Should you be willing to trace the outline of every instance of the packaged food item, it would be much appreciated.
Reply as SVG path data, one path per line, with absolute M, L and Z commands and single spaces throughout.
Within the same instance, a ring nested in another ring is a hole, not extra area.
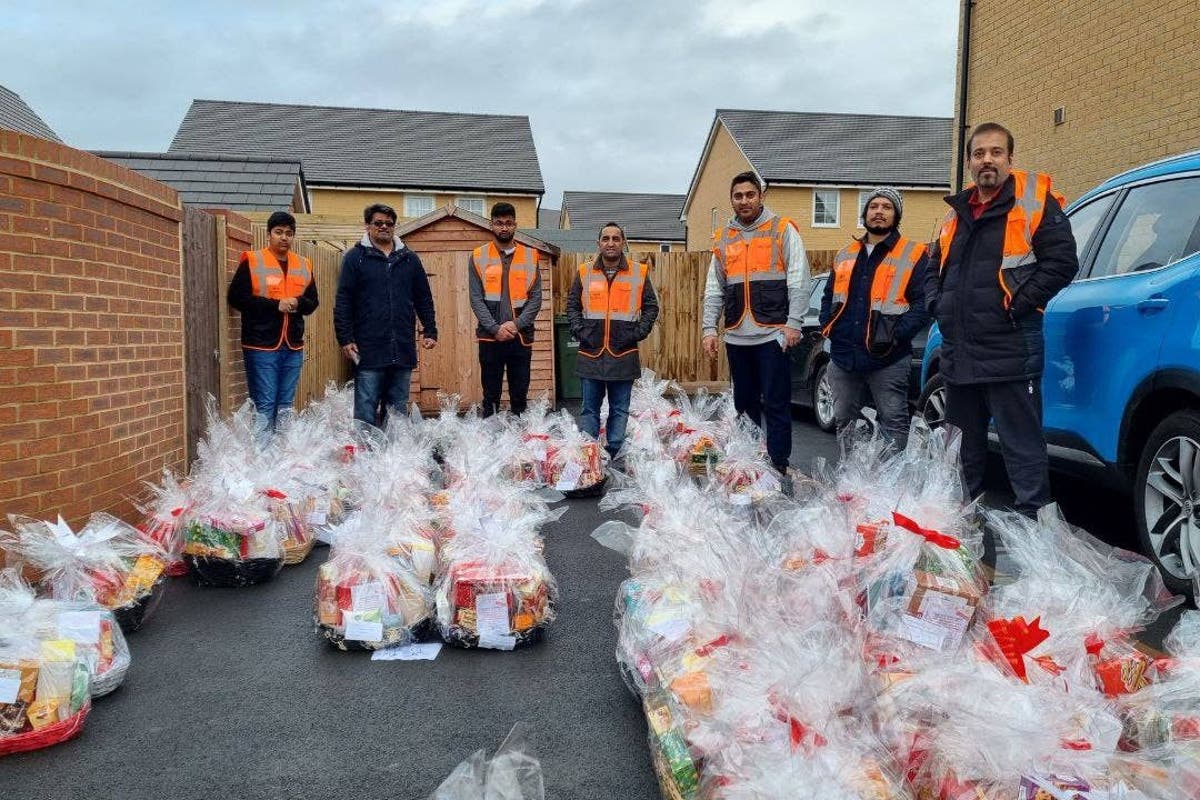
M 237 499 L 226 491 L 201 500 L 188 515 L 185 531 L 184 559 L 195 582 L 201 586 L 224 587 L 238 587 L 258 584 L 272 579 L 282 569 L 284 558 L 281 534 L 273 517 L 261 496 L 250 495 Z
M 606 472 L 608 456 L 598 441 L 579 431 L 573 420 L 561 414 L 556 429 L 556 436 L 548 447 L 544 471 L 545 483 L 568 497 L 582 497 L 595 496 L 603 491 L 607 480 Z

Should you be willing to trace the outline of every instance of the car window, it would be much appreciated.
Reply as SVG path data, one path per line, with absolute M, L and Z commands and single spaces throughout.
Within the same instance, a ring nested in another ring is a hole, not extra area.
M 1073 235 L 1076 243 L 1077 257 L 1082 265 L 1085 251 L 1088 243 L 1113 202 L 1118 193 L 1114 192 L 1097 199 L 1084 206 L 1072 210 L 1068 216 L 1070 220 Z
M 819 314 L 826 280 L 825 278 L 817 278 L 812 281 L 812 290 L 809 298 L 808 309 L 808 314 Z
M 1113 219 L 1098 251 L 1091 273 L 1092 277 L 1118 275 L 1155 268 L 1172 263 L 1200 249 L 1197 227 L 1200 220 L 1200 178 L 1183 178 L 1136 187 L 1130 190 Z

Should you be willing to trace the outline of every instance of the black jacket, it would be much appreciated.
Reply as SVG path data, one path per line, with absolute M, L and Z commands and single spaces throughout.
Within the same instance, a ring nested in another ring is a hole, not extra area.
M 969 201 L 973 188 L 945 198 L 958 217 L 957 226 L 944 267 L 939 268 L 941 253 L 936 241 L 930 253 L 925 292 L 928 311 L 937 321 L 942 335 L 941 374 L 948 383 L 965 384 L 1040 379 L 1044 365 L 1043 310 L 1048 302 L 1075 277 L 1078 267 L 1075 243 L 1067 217 L 1054 197 L 1048 195 L 1043 219 L 1032 237 L 1033 261 L 1009 271 L 1005 278 L 1013 295 L 1010 309 L 1006 309 L 999 274 L 1008 212 L 1014 205 L 1014 182 L 1011 176 L 977 221 L 973 219 Z
M 360 369 L 389 367 L 414 368 L 417 364 L 415 337 L 416 320 L 420 319 L 423 337 L 437 339 L 434 303 L 427 276 L 418 255 L 397 241 L 397 245 L 388 256 L 375 247 L 358 243 L 344 254 L 338 285 L 334 314 L 335 331 L 339 345 L 357 343 Z
M 859 251 L 853 270 L 846 308 L 829 334 L 831 360 L 844 370 L 855 372 L 871 372 L 911 357 L 913 338 L 924 329 L 930 318 L 925 307 L 924 286 L 928 252 L 916 263 L 905 294 L 910 309 L 900 316 L 891 332 L 891 345 L 879 351 L 868 350 L 865 326 L 869 316 L 869 296 L 876 268 L 901 236 L 894 231 L 873 248 L 868 257 L 865 247 Z M 825 284 L 818 323 L 825 328 L 833 314 L 832 303 L 834 282 L 832 274 Z
M 278 309 L 279 301 L 254 295 L 248 262 L 244 257 L 239 263 L 227 292 L 227 303 L 241 313 L 241 342 L 243 346 L 261 349 L 275 349 L 284 344 L 292 350 L 303 349 L 305 325 L 304 317 L 317 309 L 319 301 L 315 280 L 311 280 L 303 292 L 297 299 L 297 311 L 285 314 Z M 285 317 L 287 324 L 285 337 L 284 332 Z

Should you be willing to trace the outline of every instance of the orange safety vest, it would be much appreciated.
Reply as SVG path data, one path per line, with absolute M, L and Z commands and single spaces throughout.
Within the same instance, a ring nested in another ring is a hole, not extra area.
M 781 327 L 786 324 L 789 307 L 787 292 L 787 270 L 783 253 L 783 239 L 787 226 L 796 226 L 789 218 L 775 217 L 748 231 L 730 225 L 714 234 L 713 254 L 725 273 L 724 311 L 726 328 L 734 328 L 741 324 L 747 313 L 757 325 L 768 327 Z
M 592 263 L 580 265 L 578 272 L 581 288 L 582 315 L 585 327 L 603 325 L 603 336 L 598 348 L 585 348 L 582 336 L 578 354 L 590 358 L 598 358 L 606 351 L 614 357 L 621 357 L 637 351 L 636 327 L 641 316 L 643 291 L 649 268 L 647 263 L 639 263 L 616 273 L 610 284 L 603 270 Z M 614 339 L 633 346 L 616 351 L 612 345 Z
M 905 295 L 914 270 L 926 251 L 925 245 L 900 236 L 875 269 L 870 291 L 869 316 L 866 328 L 866 345 L 870 347 L 870 339 L 875 315 L 902 315 L 910 309 Z M 837 254 L 833 271 L 832 306 L 833 312 L 829 322 L 821 332 L 828 337 L 848 304 L 851 278 L 859 254 L 863 248 L 862 241 L 855 239 Z
M 1047 196 L 1052 194 L 1063 208 L 1067 207 L 1065 197 L 1052 188 L 1050 176 L 1040 173 L 1030 173 L 1020 170 L 1013 170 L 1015 202 L 1007 215 L 1002 257 L 997 279 L 1005 296 L 1004 303 L 1006 311 L 1011 304 L 1012 292 L 1005 277 L 1006 271 L 1013 270 L 1030 262 L 1032 254 L 1032 237 L 1040 225 L 1044 215 Z M 951 208 L 943 221 L 938 237 L 940 255 L 939 272 L 945 269 L 951 244 L 957 229 L 958 213 Z
M 310 260 L 290 251 L 287 255 L 287 268 L 286 273 L 279 265 L 276 255 L 268 249 L 254 251 L 245 251 L 242 256 L 248 263 L 252 287 L 252 294 L 277 301 L 287 298 L 300 297 L 314 278 Z M 243 344 L 244 348 L 259 350 L 276 350 L 285 343 L 287 337 L 289 314 L 284 314 L 279 343 L 269 348 L 252 346 Z
M 509 268 L 508 285 L 510 308 L 514 322 L 528 299 L 528 294 L 538 276 L 537 251 L 522 244 L 516 242 Z M 503 300 L 503 257 L 493 241 L 472 250 L 472 261 L 483 285 L 486 303 L 494 318 L 498 317 L 500 304 Z M 477 341 L 495 341 L 494 337 L 483 336 L 477 330 Z M 518 331 L 518 340 L 525 346 L 533 346 Z

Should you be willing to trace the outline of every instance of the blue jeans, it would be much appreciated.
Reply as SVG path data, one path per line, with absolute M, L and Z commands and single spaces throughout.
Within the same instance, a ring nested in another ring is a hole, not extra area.
M 726 344 L 735 408 L 739 414 L 744 414 L 756 425 L 764 429 L 769 457 L 776 468 L 782 469 L 788 466 L 792 447 L 790 398 L 791 372 L 790 357 L 775 340 L 757 345 L 742 345 Z
M 409 398 L 412 368 L 391 367 L 359 369 L 355 379 L 354 413 L 355 419 L 382 428 L 389 410 L 399 416 L 405 413 Z
M 583 400 L 579 423 L 581 430 L 595 437 L 599 435 L 601 405 L 607 393 L 609 411 L 605 427 L 606 435 L 606 449 L 611 456 L 615 457 L 620 450 L 625 438 L 633 381 L 608 381 L 585 378 L 581 378 L 582 400 Z
M 265 443 L 276 426 L 278 415 L 292 408 L 304 357 L 303 350 L 294 350 L 282 345 L 279 349 L 269 351 L 244 348 L 243 355 L 246 373 L 248 393 L 256 408 L 256 436 L 261 444 Z

